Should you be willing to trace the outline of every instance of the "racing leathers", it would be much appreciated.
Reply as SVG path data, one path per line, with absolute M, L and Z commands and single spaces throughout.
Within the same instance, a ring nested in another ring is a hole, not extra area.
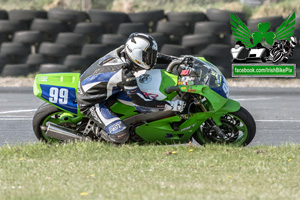
M 80 78 L 77 96 L 77 101 L 80 111 L 95 122 L 102 130 L 100 135 L 106 140 L 115 143 L 123 143 L 127 141 L 129 137 L 129 133 L 125 125 L 119 117 L 109 110 L 109 106 L 107 104 L 107 99 L 113 95 L 123 91 L 129 96 L 138 111 L 144 111 L 151 112 L 167 110 L 171 110 L 172 108 L 168 102 L 149 99 L 145 97 L 138 87 L 134 73 L 135 69 L 132 63 L 126 57 L 124 51 L 124 46 L 121 46 L 96 61 L 84 72 Z M 175 58 L 160 54 L 159 59 L 163 60 L 166 62 L 170 62 Z

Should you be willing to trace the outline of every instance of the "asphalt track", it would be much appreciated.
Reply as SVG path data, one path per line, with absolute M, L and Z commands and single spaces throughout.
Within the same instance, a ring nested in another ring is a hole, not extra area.
M 256 136 L 250 145 L 276 145 L 290 143 L 300 143 L 300 89 L 296 88 L 230 88 L 230 98 L 234 99 L 240 102 L 242 106 L 246 108 L 253 116 L 256 122 L 257 129 Z M 32 118 L 36 109 L 43 101 L 34 96 L 32 92 L 32 88 L 24 87 L 19 88 L 0 88 L 0 146 L 7 144 L 20 144 L 38 142 L 32 130 Z

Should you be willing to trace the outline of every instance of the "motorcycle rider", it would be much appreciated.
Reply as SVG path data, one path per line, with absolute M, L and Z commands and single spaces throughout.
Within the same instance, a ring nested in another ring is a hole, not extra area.
M 150 35 L 139 33 L 132 33 L 129 37 L 125 44 L 109 53 L 95 62 L 84 72 L 80 78 L 77 96 L 77 101 L 80 111 L 97 124 L 101 129 L 101 137 L 107 141 L 115 143 L 125 143 L 129 138 L 129 132 L 120 118 L 110 110 L 107 101 L 109 97 L 122 91 L 126 93 L 132 101 L 138 111 L 143 112 L 152 112 L 172 110 L 181 112 L 185 106 L 184 102 L 179 100 L 171 101 L 161 101 L 150 99 L 145 97 L 138 87 L 134 73 L 141 70 L 150 70 L 156 63 L 158 58 L 162 63 L 170 63 L 175 57 L 164 55 L 157 52 L 158 47 L 156 41 Z

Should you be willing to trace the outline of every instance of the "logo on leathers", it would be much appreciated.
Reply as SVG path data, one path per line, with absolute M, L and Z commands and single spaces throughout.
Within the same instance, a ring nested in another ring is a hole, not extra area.
M 152 78 L 150 74 L 144 74 L 139 77 L 139 82 L 143 84 L 147 84 L 151 82 L 152 80 Z

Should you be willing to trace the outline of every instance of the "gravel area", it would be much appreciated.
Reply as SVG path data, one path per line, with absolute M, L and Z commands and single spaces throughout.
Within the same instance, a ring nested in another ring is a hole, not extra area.
M 300 79 L 290 78 L 277 79 L 271 78 L 267 78 L 263 79 L 259 78 L 238 78 L 232 79 L 234 78 L 228 78 L 227 81 L 230 87 L 283 87 L 296 88 L 300 88 Z M 23 77 L 18 78 L 12 77 L 1 77 L 0 80 L 0 87 L 30 87 L 32 86 L 34 82 L 34 78 L 32 77 L 27 78 Z

